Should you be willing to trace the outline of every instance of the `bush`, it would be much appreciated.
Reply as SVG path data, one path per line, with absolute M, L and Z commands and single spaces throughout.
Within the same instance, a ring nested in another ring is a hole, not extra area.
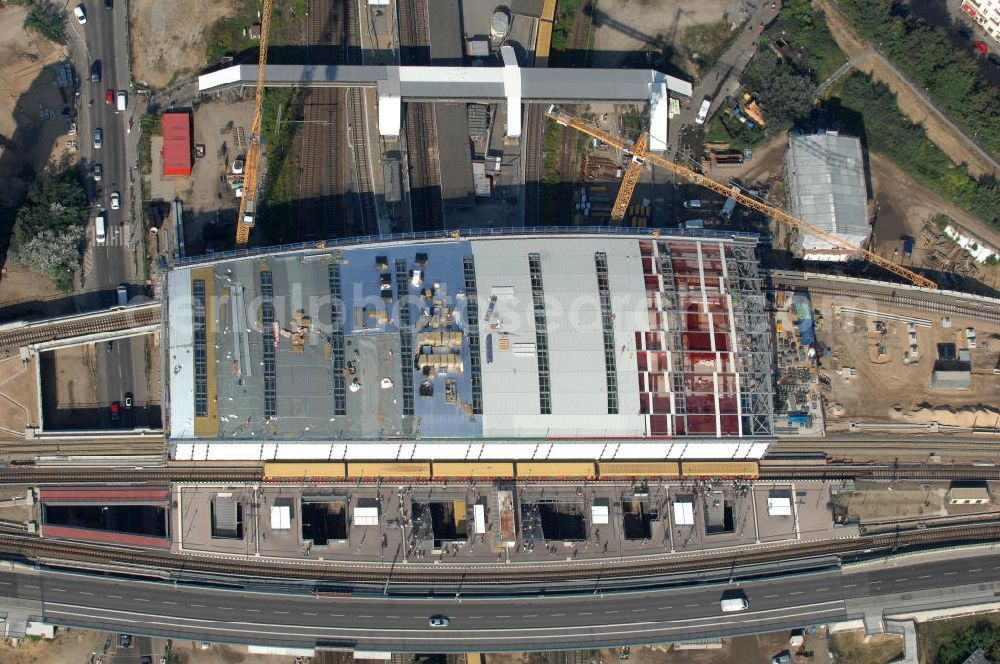
M 839 101 L 838 116 L 849 132 L 862 136 L 870 149 L 883 154 L 920 182 L 951 202 L 994 225 L 1000 227 L 1000 188 L 994 180 L 976 181 L 964 166 L 954 166 L 950 160 L 927 136 L 923 126 L 911 123 L 900 112 L 893 93 L 883 84 L 874 82 L 866 75 L 856 71 L 845 80 Z
M 933 102 L 944 110 L 970 133 L 974 134 L 996 154 L 1000 154 L 1000 115 L 995 111 L 1000 105 L 1000 86 L 992 85 L 979 76 L 977 66 L 972 56 L 955 46 L 944 28 L 933 26 L 910 14 L 905 4 L 894 0 L 842 0 L 841 5 L 862 35 L 879 45 L 883 52 L 920 87 L 926 89 Z
M 33 31 L 51 41 L 62 45 L 66 44 L 65 28 L 66 14 L 63 9 L 52 3 L 42 0 L 32 4 L 23 24 L 24 29 Z
M 811 109 L 816 87 L 808 77 L 800 73 L 768 49 L 760 49 L 747 68 L 743 79 L 747 88 L 756 94 L 762 103 L 767 121 L 772 130 L 791 126 L 798 120 L 808 115 Z
M 791 44 L 805 51 L 808 65 L 812 72 L 814 83 L 821 83 L 836 71 L 847 59 L 833 39 L 822 13 L 814 12 L 809 0 L 785 0 L 780 11 L 780 19 L 792 34 L 788 40 Z

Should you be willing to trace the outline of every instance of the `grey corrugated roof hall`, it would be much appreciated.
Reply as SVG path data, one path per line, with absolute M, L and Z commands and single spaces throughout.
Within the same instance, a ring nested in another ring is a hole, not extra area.
M 785 162 L 791 213 L 806 222 L 857 245 L 864 244 L 869 234 L 867 207 L 867 192 L 860 141 L 855 137 L 840 135 L 835 132 L 791 136 Z M 807 248 L 829 249 L 829 244 L 810 236 L 803 236 L 803 246 Z

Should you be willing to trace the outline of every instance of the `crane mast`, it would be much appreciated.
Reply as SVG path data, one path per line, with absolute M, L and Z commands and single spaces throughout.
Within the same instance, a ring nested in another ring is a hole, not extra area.
M 255 225 L 258 209 L 257 191 L 259 182 L 259 163 L 261 152 L 261 131 L 262 109 L 272 7 L 272 0 L 263 0 L 262 4 L 261 29 L 259 49 L 258 72 L 255 89 L 254 107 L 244 173 L 244 185 L 237 218 L 236 247 L 244 247 L 248 242 L 250 230 Z
M 612 211 L 612 220 L 616 222 L 622 221 L 638 179 L 642 164 L 648 162 L 665 169 L 695 184 L 730 198 L 747 207 L 773 218 L 779 222 L 858 256 L 918 286 L 937 290 L 939 286 L 935 282 L 869 250 L 855 245 L 834 234 L 812 225 L 782 210 L 736 190 L 678 163 L 648 152 L 648 135 L 643 134 L 635 144 L 629 144 L 615 136 L 580 119 L 563 112 L 558 107 L 552 106 L 546 111 L 547 116 L 562 125 L 571 127 L 628 153 L 631 158 Z

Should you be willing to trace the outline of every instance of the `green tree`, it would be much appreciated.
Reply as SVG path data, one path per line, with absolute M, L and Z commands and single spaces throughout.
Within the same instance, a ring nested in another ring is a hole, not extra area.
M 816 87 L 808 77 L 798 72 L 769 50 L 760 50 L 754 57 L 744 76 L 745 85 L 760 98 L 769 125 L 779 127 L 790 126 L 809 113 L 815 93 Z
M 970 655 L 977 650 L 981 649 L 989 660 L 996 661 L 1000 656 L 1000 631 L 997 631 L 994 625 L 987 621 L 982 621 L 958 633 L 950 640 L 940 645 L 934 661 L 937 664 L 960 664 Z
M 40 35 L 58 44 L 66 44 L 65 28 L 66 14 L 62 8 L 53 3 L 46 0 L 39 0 L 34 2 L 24 20 L 23 27 Z

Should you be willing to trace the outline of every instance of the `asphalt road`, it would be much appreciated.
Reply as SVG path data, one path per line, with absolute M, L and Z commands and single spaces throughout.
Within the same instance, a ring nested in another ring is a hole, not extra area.
M 131 167 L 135 160 L 138 131 L 137 111 L 141 105 L 141 100 L 130 92 L 130 74 L 127 54 L 126 7 L 124 2 L 117 0 L 112 10 L 106 9 L 104 0 L 84 0 L 88 23 L 81 25 L 71 18 L 70 31 L 75 38 L 75 63 L 81 78 L 78 123 L 82 164 L 91 175 L 95 164 L 102 164 L 103 176 L 100 183 L 88 176 L 88 187 L 95 217 L 102 208 L 107 214 L 107 241 L 102 245 L 96 244 L 93 221 L 88 226 L 88 259 L 85 263 L 85 287 L 88 292 L 78 304 L 83 309 L 105 308 L 117 303 L 116 290 L 119 284 L 134 282 L 139 271 L 138 254 L 141 250 L 136 233 L 142 231 L 138 220 L 138 191 L 133 182 Z M 139 339 L 116 341 L 108 352 L 101 343 L 96 350 L 97 380 L 96 400 L 100 405 L 101 427 L 128 427 L 146 424 L 145 411 L 128 413 L 118 422 L 111 422 L 110 403 L 123 400 L 125 392 L 132 392 L 136 403 L 146 404 L 148 396 L 143 342 Z M 127 110 L 117 111 L 116 98 L 120 90 L 128 94 Z M 102 148 L 95 148 L 94 131 L 99 128 L 104 132 Z M 111 192 L 120 192 L 120 209 L 111 210 Z M 92 83 L 89 76 L 95 69 L 100 71 L 100 83 Z M 106 103 L 107 90 L 112 90 L 113 103 Z M 132 286 L 130 296 L 139 295 L 137 287 Z M 130 121 L 135 132 L 129 133 Z
M 825 572 L 736 585 L 721 585 L 623 594 L 601 593 L 559 598 L 472 600 L 460 598 L 434 601 L 387 598 L 320 598 L 189 587 L 46 572 L 40 575 L 0 573 L 0 598 L 42 598 L 44 620 L 58 624 L 196 640 L 310 647 L 317 644 L 397 652 L 461 652 L 592 647 L 651 643 L 783 629 L 864 616 L 880 616 L 885 608 L 929 608 L 993 601 L 1000 584 L 1000 555 L 960 558 L 944 553 L 950 559 L 859 573 Z M 743 613 L 721 613 L 719 602 L 723 592 L 739 588 L 745 592 L 751 608 Z M 433 629 L 427 625 L 431 615 L 446 615 L 451 621 L 450 627 Z

